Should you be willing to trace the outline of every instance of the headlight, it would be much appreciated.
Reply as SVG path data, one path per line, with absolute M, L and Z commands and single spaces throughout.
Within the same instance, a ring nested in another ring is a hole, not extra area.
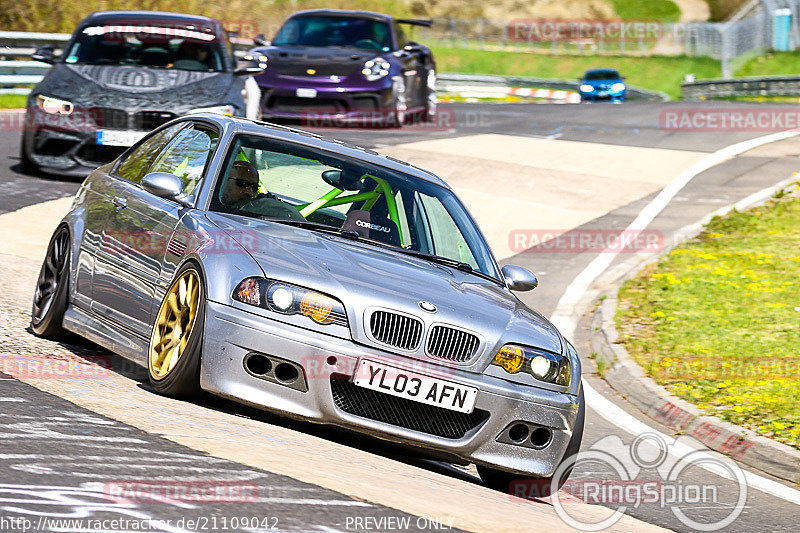
M 579 89 L 581 93 L 582 92 L 592 92 L 594 91 L 594 87 L 592 85 L 586 84 L 581 84 Z
M 219 105 L 221 106 L 216 106 L 197 108 L 190 110 L 188 114 L 197 113 L 213 113 L 220 114 L 228 116 L 233 116 L 235 112 L 235 107 L 231 105 Z
M 268 60 L 269 60 L 268 56 L 260 54 L 256 56 L 251 55 L 247 54 L 243 58 L 244 61 L 256 62 L 257 60 L 259 68 L 266 69 L 268 65 Z
M 381 57 L 377 57 L 373 59 L 366 61 L 362 70 L 362 74 L 370 81 L 375 81 L 389 75 L 390 63 Z
M 618 83 L 620 82 L 612 84 L 611 89 L 612 91 L 617 92 L 621 92 L 625 90 L 627 86 L 623 83 Z
M 567 386 L 570 384 L 571 374 L 569 359 L 561 355 L 523 346 L 512 344 L 506 344 L 495 356 L 492 364 L 500 366 L 510 374 L 515 374 L 519 372 L 526 372 L 541 381 Z
M 240 302 L 256 306 L 285 315 L 304 315 L 318 324 L 325 325 L 334 324 L 347 327 L 348 323 L 343 305 L 336 299 L 321 293 L 286 283 L 262 278 L 247 278 L 241 282 L 233 292 L 233 299 Z
M 43 111 L 50 114 L 69 115 L 73 112 L 74 106 L 72 102 L 64 100 L 43 95 L 37 95 L 37 106 Z

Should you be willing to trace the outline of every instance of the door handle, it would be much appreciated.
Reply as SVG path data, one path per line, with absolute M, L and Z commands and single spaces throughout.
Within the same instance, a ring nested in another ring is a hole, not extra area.
M 112 199 L 112 203 L 116 206 L 116 211 L 119 211 L 124 208 L 127 207 L 127 199 L 123 197 L 115 197 Z

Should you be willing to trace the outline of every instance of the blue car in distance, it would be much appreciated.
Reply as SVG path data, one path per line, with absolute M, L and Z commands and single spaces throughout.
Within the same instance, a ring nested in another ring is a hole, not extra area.
M 620 102 L 625 100 L 627 87 L 618 71 L 614 69 L 602 68 L 604 69 L 594 69 L 586 71 L 583 77 L 579 79 L 580 84 L 579 89 L 581 101 L 596 101 L 600 99 L 606 99 Z

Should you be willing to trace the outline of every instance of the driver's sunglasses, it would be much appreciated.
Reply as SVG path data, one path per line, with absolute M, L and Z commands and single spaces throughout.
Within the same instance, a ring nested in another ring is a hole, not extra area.
M 239 178 L 234 178 L 233 180 L 240 188 L 245 189 L 249 189 L 253 191 L 253 192 L 257 192 L 258 188 L 258 183 Z

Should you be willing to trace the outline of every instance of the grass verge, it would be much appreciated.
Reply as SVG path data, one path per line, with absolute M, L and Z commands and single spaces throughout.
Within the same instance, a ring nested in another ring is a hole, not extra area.
M 677 22 L 681 16 L 681 11 L 677 4 L 670 0 L 610 0 L 610 2 L 621 19 L 625 20 L 644 21 Z
M 620 291 L 616 320 L 621 342 L 646 372 L 673 394 L 696 404 L 707 413 L 748 428 L 800 449 L 800 276 L 800 187 L 794 186 L 792 195 L 773 200 L 764 206 L 714 219 L 701 235 L 677 248 L 624 285 Z
M 800 52 L 770 52 L 765 55 L 756 57 L 750 60 L 737 70 L 736 76 L 745 76 L 796 75 L 800 74 Z
M 522 52 L 458 49 L 438 46 L 433 49 L 439 72 L 510 75 L 577 80 L 588 68 L 603 67 L 617 68 L 629 84 L 649 90 L 666 92 L 673 99 L 680 99 L 680 86 L 686 73 L 693 73 L 698 79 L 719 77 L 720 62 L 707 57 L 667 56 L 634 57 L 626 56 L 582 56 L 552 55 Z
M 5 94 L 0 94 L 0 109 L 19 108 L 25 108 L 27 95 Z

